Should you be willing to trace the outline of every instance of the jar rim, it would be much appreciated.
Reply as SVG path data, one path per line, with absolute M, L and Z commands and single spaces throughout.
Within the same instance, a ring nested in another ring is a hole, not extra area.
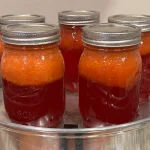
M 13 14 L 10 14 L 6 15 L 0 16 L 0 27 L 4 25 L 12 24 L 25 23 L 44 23 L 45 21 L 45 17 L 41 15 L 35 14 L 23 14 L 17 15 Z
M 96 46 L 107 47 L 123 47 L 128 46 L 137 45 L 141 43 L 141 29 L 138 27 L 132 25 L 128 25 L 109 23 L 101 23 L 101 24 L 86 26 L 87 27 L 83 27 L 83 36 L 82 38 L 84 43 Z
M 142 32 L 145 32 L 150 31 L 150 15 L 144 15 L 140 14 L 142 15 L 134 14 L 119 14 L 117 15 L 109 16 L 108 18 L 108 22 L 111 23 L 116 23 L 127 24 L 131 24 L 141 28 Z
M 2 27 L 2 41 L 5 43 L 19 45 L 40 45 L 52 43 L 58 42 L 60 38 L 60 34 L 59 27 L 55 25 L 43 23 L 41 24 L 17 24 L 7 25 Z
M 99 23 L 100 19 L 100 13 L 98 11 L 88 10 L 68 10 L 64 11 L 58 12 L 58 20 L 59 24 L 70 25 L 83 26 L 92 24 L 97 23 Z

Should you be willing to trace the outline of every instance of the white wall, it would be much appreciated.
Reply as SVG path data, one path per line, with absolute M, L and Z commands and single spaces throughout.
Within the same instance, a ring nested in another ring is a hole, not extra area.
M 127 13 L 146 14 L 150 14 L 150 0 L 0 0 L 0 15 L 10 14 L 21 14 L 28 13 L 41 14 L 45 16 L 48 23 L 57 23 L 57 12 L 62 10 L 75 9 L 84 9 L 97 10 L 101 12 L 101 22 L 106 22 L 109 15 L 121 13 Z

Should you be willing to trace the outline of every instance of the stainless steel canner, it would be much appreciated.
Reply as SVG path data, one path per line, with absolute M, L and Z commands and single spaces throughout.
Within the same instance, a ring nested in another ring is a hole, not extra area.
M 11 123 L 6 114 L 4 108 L 3 101 L 2 90 L 0 90 L 0 150 L 149 150 L 150 148 L 150 101 L 140 106 L 139 116 L 134 121 L 125 124 L 108 126 L 93 128 L 83 128 L 82 123 L 78 109 L 78 94 L 76 93 L 72 94 L 68 92 L 66 98 L 67 102 L 66 111 L 64 115 L 63 123 L 57 128 L 42 128 L 30 126 L 26 126 L 13 123 Z

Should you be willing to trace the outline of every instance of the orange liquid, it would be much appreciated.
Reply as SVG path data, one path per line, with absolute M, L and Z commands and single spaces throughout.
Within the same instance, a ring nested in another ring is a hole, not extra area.
M 64 67 L 63 60 L 59 51 L 56 44 L 50 44 L 52 45 L 34 46 L 17 46 L 5 45 L 6 48 L 3 54 L 1 63 L 2 73 L 2 78 L 4 98 L 4 102 L 7 113 L 11 120 L 18 123 L 23 124 L 43 127 L 54 127 L 59 124 L 63 114 L 65 108 L 64 91 L 64 84 L 63 80 L 64 72 Z
M 0 35 L 0 61 L 1 63 L 1 58 L 4 50 L 4 46 L 1 39 L 1 33 Z M 2 86 L 1 79 L 1 69 L 0 72 L 0 88 Z
M 82 39 L 82 32 L 81 27 L 67 26 L 61 25 L 61 34 L 60 49 L 64 58 L 65 64 L 65 81 L 66 89 L 73 91 L 78 91 L 78 66 L 79 60 L 84 48 L 83 46 Z
M 0 60 L 2 55 L 2 54 L 4 50 L 4 46 L 1 39 L 1 33 L 0 35 Z
M 138 113 L 139 95 L 140 84 L 141 66 L 141 58 L 136 46 L 135 47 L 121 48 L 99 48 L 99 52 L 95 47 L 86 46 L 84 51 L 81 57 L 79 65 L 79 105 L 81 114 L 83 118 L 84 125 L 88 127 L 95 127 L 100 125 L 104 123 L 109 124 L 118 124 L 125 123 L 132 120 L 136 117 Z
M 141 81 L 140 96 L 140 104 L 143 103 L 145 103 L 147 101 L 150 94 L 150 34 L 149 32 L 147 33 L 142 33 L 142 39 L 143 43 L 140 47 L 140 51 L 142 59 L 142 76 Z

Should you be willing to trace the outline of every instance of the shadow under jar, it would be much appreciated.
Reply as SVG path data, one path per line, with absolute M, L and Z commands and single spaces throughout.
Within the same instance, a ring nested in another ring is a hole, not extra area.
M 66 89 L 72 91 L 78 91 L 78 66 L 79 60 L 84 48 L 83 46 L 82 37 L 82 27 L 88 25 L 96 23 L 99 23 L 99 16 L 100 18 L 99 12 L 93 11 L 88 11 L 84 10 L 82 11 L 63 11 L 58 13 L 58 18 L 60 26 L 61 32 L 60 49 L 64 58 L 65 64 L 65 81 Z
M 103 125 L 112 124 L 118 124 L 125 123 L 134 119 L 138 114 L 139 94 L 141 74 L 141 69 L 142 65 L 141 58 L 140 54 L 138 50 L 141 41 L 140 34 L 141 34 L 140 29 L 134 26 L 129 26 L 113 24 L 102 24 L 98 25 L 94 25 L 88 26 L 83 28 L 83 40 L 85 48 L 80 60 L 79 65 L 79 104 L 80 112 L 82 116 L 84 125 L 87 127 L 95 127 Z
M 10 119 L 14 122 L 22 124 L 43 127 L 56 127 L 60 122 L 62 118 L 64 111 L 65 107 L 64 90 L 64 64 L 63 59 L 61 53 L 58 48 L 59 34 L 59 29 L 56 25 L 40 24 L 37 25 L 33 24 L 24 24 L 16 25 L 8 25 L 2 28 L 2 39 L 4 43 L 5 49 L 1 62 L 2 76 L 2 80 L 4 99 L 5 108 L 8 115 Z
M 142 72 L 141 83 L 140 92 L 140 96 L 139 100 L 140 104 L 145 103 L 147 101 L 150 94 L 150 16 L 144 15 L 114 15 L 116 16 L 111 16 L 108 18 L 108 22 L 113 23 L 119 23 L 126 24 L 126 23 L 134 25 L 141 28 L 142 32 L 141 36 L 142 40 L 142 43 L 139 49 L 142 59 Z

